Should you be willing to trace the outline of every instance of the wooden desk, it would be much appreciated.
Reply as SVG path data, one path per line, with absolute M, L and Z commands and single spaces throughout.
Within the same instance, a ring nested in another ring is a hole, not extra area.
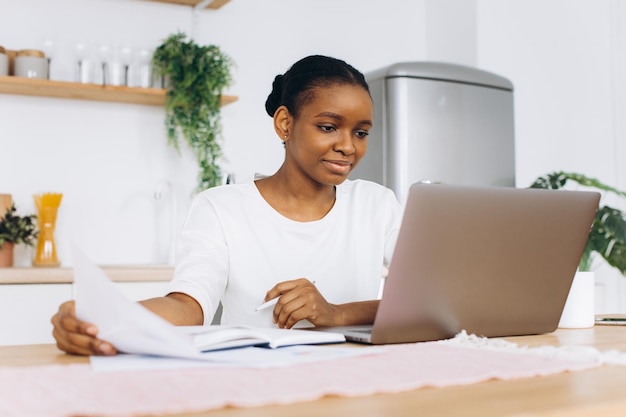
M 526 417 L 532 416 L 551 417 L 579 417 L 584 416 L 621 417 L 626 416 L 626 366 L 604 366 L 591 370 L 507 381 L 491 381 L 464 386 L 414 390 L 406 393 L 346 398 L 325 398 L 317 401 L 278 406 L 268 406 L 256 408 L 228 408 L 200 414 L 185 414 L 184 416 L 234 417 L 239 416 L 272 417 L 290 416 L 341 417 L 349 416 L 370 417 L 388 416 L 399 417 L 427 416 L 442 417 L 488 417 L 503 416 Z M 560 330 L 546 335 L 505 338 L 522 346 L 552 345 L 556 346 L 577 345 L 593 346 L 602 351 L 618 349 L 626 353 L 626 326 L 596 326 L 595 328 L 582 330 Z M 55 364 L 86 363 L 88 359 L 63 354 L 52 345 L 0 346 L 0 366 L 25 366 Z

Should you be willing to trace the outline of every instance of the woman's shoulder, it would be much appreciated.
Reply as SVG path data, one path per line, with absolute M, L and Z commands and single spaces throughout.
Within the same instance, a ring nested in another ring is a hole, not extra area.
M 202 201 L 217 205 L 228 205 L 232 203 L 239 204 L 243 201 L 253 198 L 257 195 L 256 188 L 253 182 L 248 183 L 243 183 L 223 185 L 207 189 L 201 192 L 195 197 L 196 201 Z

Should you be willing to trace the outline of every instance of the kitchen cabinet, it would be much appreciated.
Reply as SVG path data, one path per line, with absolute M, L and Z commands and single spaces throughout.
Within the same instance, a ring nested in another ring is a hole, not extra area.
M 61 303 L 74 298 L 73 273 L 72 268 L 30 268 L 15 267 L 11 268 L 0 268 L 0 345 L 53 343 L 51 319 Z M 173 275 L 173 267 L 167 266 L 102 266 L 103 271 L 117 286 L 124 295 L 133 301 L 165 295 L 168 283 Z
M 63 284 L 34 284 L 30 285 L 14 284 L 0 285 L 0 345 L 32 344 L 53 343 L 52 330 L 50 319 L 62 302 L 72 298 L 72 285 L 68 283 Z

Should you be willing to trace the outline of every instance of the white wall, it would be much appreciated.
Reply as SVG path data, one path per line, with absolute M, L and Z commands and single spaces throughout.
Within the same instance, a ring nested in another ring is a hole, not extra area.
M 239 96 L 239 100 L 223 109 L 225 168 L 243 182 L 256 172 L 273 173 L 282 161 L 282 147 L 274 135 L 270 118 L 264 114 L 264 102 L 276 74 L 284 72 L 296 59 L 315 52 L 341 57 L 365 72 L 399 61 L 440 60 L 476 66 L 507 77 L 515 84 L 516 164 L 518 186 L 528 186 L 535 177 L 556 170 L 578 171 L 626 189 L 624 170 L 624 111 L 626 107 L 626 5 L 618 0 L 388 0 L 379 3 L 356 0 L 234 0 L 219 10 L 193 13 L 190 8 L 138 0 L 31 0 L 27 2 L 0 0 L 0 45 L 13 49 L 39 46 L 44 37 L 54 37 L 60 45 L 58 58 L 53 66 L 53 79 L 72 79 L 72 46 L 79 38 L 94 42 L 132 41 L 135 45 L 154 45 L 177 29 L 193 34 L 199 43 L 216 43 L 236 61 L 235 83 L 228 93 Z M 70 263 L 68 243 L 71 237 L 84 246 L 89 255 L 98 263 L 143 263 L 167 261 L 174 204 L 177 225 L 182 221 L 196 178 L 195 163 L 187 151 L 180 156 L 166 144 L 162 109 L 156 107 L 3 95 L 0 100 L 0 190 L 14 195 L 21 212 L 34 210 L 31 194 L 44 191 L 64 192 L 57 235 L 62 261 Z M 172 185 L 176 204 L 167 198 L 157 201 L 152 194 L 164 179 Z M 29 253 L 21 253 L 18 263 L 29 264 Z
M 611 0 L 578 1 L 556 0 L 547 1 L 537 0 L 516 1 L 480 0 L 478 26 L 479 62 L 484 68 L 507 75 L 515 83 L 517 174 L 518 185 L 527 186 L 538 176 L 554 170 L 575 171 L 598 177 L 617 185 L 616 166 L 619 161 L 613 151 L 616 143 L 613 131 L 611 60 Z
M 525 188 L 538 176 L 559 170 L 583 173 L 622 189 L 626 189 L 624 115 L 626 111 L 626 4 L 618 0 L 478 0 L 477 29 L 478 65 L 485 69 L 508 76 L 515 85 L 515 102 L 517 185 Z M 596 264 L 597 296 L 597 312 L 626 311 L 626 279 L 617 271 L 599 259 Z M 609 197 L 602 202 L 625 208 L 624 203 Z

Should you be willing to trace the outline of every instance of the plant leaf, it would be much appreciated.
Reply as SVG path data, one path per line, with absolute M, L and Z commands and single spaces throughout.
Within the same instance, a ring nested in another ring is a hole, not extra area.
M 590 270 L 592 256 L 594 252 L 600 255 L 607 263 L 616 268 L 624 275 L 626 271 L 626 220 L 623 212 L 618 209 L 607 206 L 602 206 L 597 210 L 590 232 L 589 237 L 582 256 L 579 268 L 582 272 Z M 584 186 L 606 192 L 610 192 L 626 198 L 626 193 L 592 178 L 580 174 L 560 171 L 538 178 L 529 188 L 561 189 L 570 180 Z
M 3 218 L 0 218 L 0 248 L 7 242 L 17 244 L 25 244 L 29 246 L 34 245 L 35 240 L 38 235 L 38 230 L 35 223 L 36 215 L 20 216 L 16 215 L 16 208 L 13 203 L 12 206 L 8 208 Z

